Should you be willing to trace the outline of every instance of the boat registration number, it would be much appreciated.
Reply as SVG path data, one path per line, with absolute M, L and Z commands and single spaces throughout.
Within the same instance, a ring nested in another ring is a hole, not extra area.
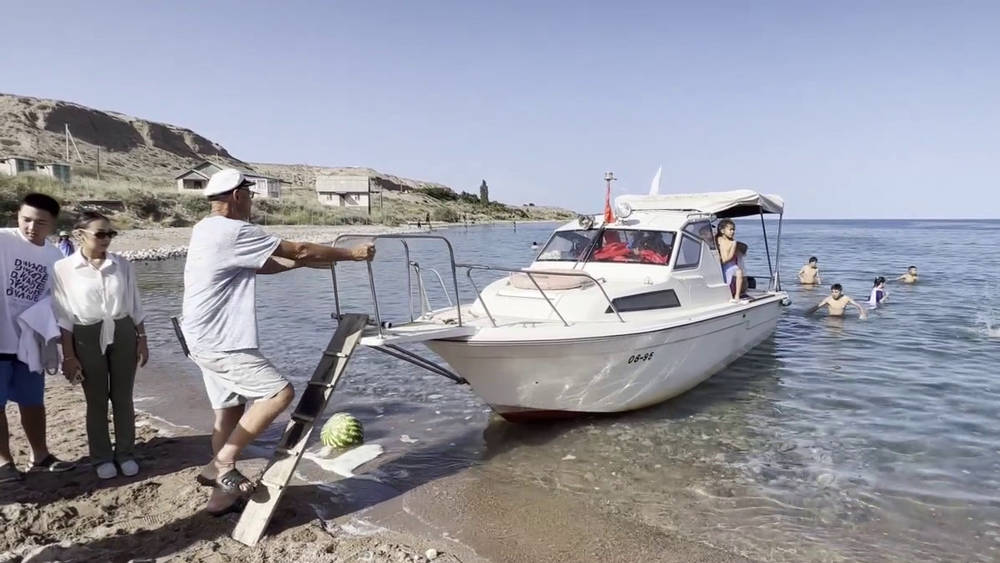
M 647 361 L 653 358 L 654 352 L 650 352 L 641 354 L 635 354 L 628 357 L 627 363 L 630 364 Z

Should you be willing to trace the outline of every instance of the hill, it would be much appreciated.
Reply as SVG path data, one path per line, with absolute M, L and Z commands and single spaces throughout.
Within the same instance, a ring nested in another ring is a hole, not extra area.
M 462 217 L 478 220 L 505 220 L 560 219 L 572 216 L 571 212 L 555 208 L 510 206 L 501 204 L 479 205 L 467 198 L 461 201 L 451 188 L 436 182 L 410 179 L 363 167 L 325 167 L 302 164 L 248 163 L 233 156 L 224 147 L 190 129 L 58 100 L 0 94 L 0 156 L 24 156 L 40 162 L 67 161 L 73 163 L 73 182 L 68 186 L 31 174 L 12 177 L 0 176 L 0 213 L 16 205 L 16 198 L 30 189 L 51 192 L 69 205 L 68 222 L 75 210 L 96 200 L 124 202 L 125 210 L 114 217 L 123 226 L 188 225 L 206 212 L 208 203 L 197 197 L 177 193 L 173 177 L 205 159 L 281 179 L 284 183 L 281 201 L 263 200 L 256 204 L 262 220 L 287 224 L 329 224 L 381 222 L 392 224 L 423 219 L 429 212 L 435 220 L 456 220 Z M 365 210 L 324 207 L 316 200 L 314 189 L 316 174 L 354 174 L 365 173 L 390 190 L 370 218 Z M 67 160 L 65 131 L 67 125 L 76 144 Z M 84 163 L 77 159 L 77 149 Z

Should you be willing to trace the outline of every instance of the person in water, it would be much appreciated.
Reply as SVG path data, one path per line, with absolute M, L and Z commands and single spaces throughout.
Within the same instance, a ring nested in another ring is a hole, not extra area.
M 809 258 L 808 263 L 801 268 L 798 273 L 798 277 L 800 284 L 807 285 L 818 285 L 822 283 L 820 272 L 818 266 L 818 261 L 817 257 L 813 256 Z
M 841 284 L 836 283 L 831 286 L 831 294 L 817 305 L 812 307 L 806 311 L 806 315 L 811 314 L 823 307 L 827 307 L 829 316 L 843 316 L 848 305 L 853 305 L 859 310 L 859 319 L 867 319 L 867 314 L 864 308 L 844 293 Z
M 899 281 L 903 283 L 912 284 L 918 282 L 918 272 L 917 267 L 911 265 L 907 270 L 907 272 L 896 278 L 894 281 Z
M 888 295 L 885 287 L 886 281 L 885 277 L 880 276 L 875 278 L 873 287 L 871 291 L 869 299 L 867 303 L 872 308 L 877 308 L 883 305 L 887 301 Z
M 735 224 L 730 219 L 724 219 L 719 222 L 716 240 L 722 266 L 724 281 L 730 285 L 735 278 L 735 287 L 733 291 L 733 302 L 743 293 L 743 273 L 738 264 L 736 242 L 734 238 L 735 232 Z

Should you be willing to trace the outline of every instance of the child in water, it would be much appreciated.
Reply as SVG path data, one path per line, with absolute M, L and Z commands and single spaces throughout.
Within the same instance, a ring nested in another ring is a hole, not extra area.
M 903 283 L 912 284 L 918 282 L 918 271 L 916 266 L 910 266 L 907 271 L 907 272 L 895 279 L 895 281 L 899 281 Z
M 841 284 L 836 283 L 831 286 L 831 294 L 821 302 L 807 310 L 806 315 L 811 314 L 823 307 L 827 307 L 829 316 L 843 316 L 848 305 L 853 305 L 859 310 L 859 318 L 863 320 L 867 318 L 867 314 L 863 307 L 862 307 L 850 297 L 844 294 Z
M 885 277 L 880 276 L 875 278 L 873 287 L 870 293 L 868 304 L 873 309 L 885 304 L 888 296 L 886 289 L 885 290 L 886 281 Z

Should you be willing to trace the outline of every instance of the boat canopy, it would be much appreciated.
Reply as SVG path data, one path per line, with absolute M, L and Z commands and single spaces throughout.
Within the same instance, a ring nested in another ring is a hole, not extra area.
M 620 203 L 626 203 L 635 211 L 686 211 L 712 214 L 720 218 L 730 218 L 754 215 L 763 213 L 782 214 L 784 202 L 780 196 L 760 193 L 747 189 L 729 191 L 688 194 L 640 195 L 631 194 L 621 195 L 616 198 L 616 209 Z

